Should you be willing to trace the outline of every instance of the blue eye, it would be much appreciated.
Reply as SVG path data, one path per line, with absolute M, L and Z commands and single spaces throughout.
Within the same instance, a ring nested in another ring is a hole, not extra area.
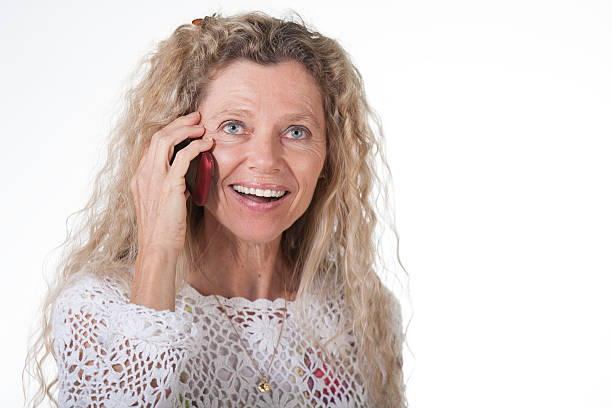
M 228 133 L 233 135 L 242 134 L 244 133 L 243 125 L 239 123 L 235 122 L 230 122 L 223 126 L 223 130 Z
M 289 129 L 287 133 L 290 138 L 293 139 L 303 139 L 307 137 L 307 130 L 303 128 L 298 127 L 294 127 Z

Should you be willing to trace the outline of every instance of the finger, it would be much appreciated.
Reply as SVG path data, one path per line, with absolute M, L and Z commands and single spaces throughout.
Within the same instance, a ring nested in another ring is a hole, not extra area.
M 199 111 L 195 111 L 187 115 L 181 116 L 175 119 L 165 127 L 170 131 L 182 126 L 195 125 L 200 122 L 201 116 Z
M 166 174 L 176 145 L 189 138 L 194 139 L 200 138 L 204 135 L 205 131 L 203 126 L 196 125 L 180 126 L 171 131 L 165 129 L 152 141 L 153 157 L 153 166 L 156 171 L 161 174 Z
M 200 125 L 196 125 L 192 127 L 190 126 L 186 127 L 176 128 L 173 135 L 169 135 L 165 142 L 169 143 L 168 150 L 168 161 L 170 161 L 173 155 L 176 150 L 178 145 L 184 142 L 188 139 L 197 139 L 206 138 L 206 129 Z
M 200 139 L 192 142 L 186 147 L 177 153 L 173 164 L 170 168 L 168 175 L 169 177 L 176 178 L 180 177 L 184 178 L 189 167 L 190 162 L 197 157 L 200 153 L 211 149 L 213 145 L 213 139 Z
M 200 113 L 196 111 L 190 114 L 180 117 L 176 119 L 153 135 L 149 144 L 147 147 L 139 165 L 139 172 L 160 176 L 165 176 L 168 170 L 169 162 L 172 156 L 173 149 L 169 149 L 187 138 L 196 138 L 200 137 L 204 134 L 205 130 L 203 126 L 197 124 L 200 120 Z
M 171 128 L 165 127 L 154 134 L 150 144 L 155 150 L 159 147 L 164 150 L 188 138 L 199 138 L 203 136 L 206 130 L 203 125 L 199 125 L 185 125 L 178 127 Z
M 178 117 L 158 131 L 153 135 L 150 144 L 157 144 L 158 140 L 166 139 L 168 135 L 172 135 L 175 130 L 187 126 L 196 126 L 196 129 L 200 127 L 204 127 L 203 125 L 199 125 L 201 119 L 201 115 L 199 111 L 195 111 L 190 114 Z

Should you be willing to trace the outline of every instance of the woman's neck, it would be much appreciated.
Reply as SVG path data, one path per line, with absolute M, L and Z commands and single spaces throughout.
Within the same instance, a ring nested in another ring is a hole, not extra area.
M 190 273 L 187 280 L 196 290 L 204 295 L 219 295 L 225 297 L 242 297 L 252 300 L 261 298 L 274 299 L 285 296 L 285 283 L 288 279 L 288 273 L 289 269 L 281 254 L 280 245 L 281 236 L 270 242 L 264 243 L 253 243 L 242 241 L 210 216 L 207 221 L 200 240 L 201 257 L 196 261 L 197 265 Z

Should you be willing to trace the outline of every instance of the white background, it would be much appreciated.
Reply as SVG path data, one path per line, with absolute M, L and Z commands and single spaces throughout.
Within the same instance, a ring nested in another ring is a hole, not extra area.
M 43 268 L 53 271 L 53 249 L 64 239 L 66 217 L 85 203 L 106 142 L 105 138 L 129 76 L 142 56 L 180 24 L 215 11 L 232 12 L 257 8 L 281 17 L 291 7 L 323 33 L 340 40 L 364 76 L 370 102 L 383 118 L 394 179 L 402 258 L 410 275 L 414 315 L 407 338 L 417 360 L 408 387 L 408 400 L 413 408 L 489 407 L 612 407 L 612 253 L 612 2 L 589 0 L 454 1 L 450 0 L 407 1 L 401 6 L 391 2 L 319 1 L 235 1 L 181 2 L 177 1 L 3 2 L 0 7 L 1 93 L 1 265 L 0 310 L 2 315 L 0 403 L 4 407 L 21 405 L 21 373 L 28 335 L 44 290 Z

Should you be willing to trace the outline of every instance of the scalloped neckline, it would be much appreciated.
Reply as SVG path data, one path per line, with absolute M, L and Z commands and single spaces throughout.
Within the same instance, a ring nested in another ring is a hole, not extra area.
M 245 307 L 257 309 L 280 308 L 284 307 L 285 303 L 285 299 L 283 297 L 272 300 L 265 298 L 260 298 L 253 300 L 239 296 L 227 298 L 220 295 L 216 295 L 221 303 L 227 305 L 234 307 Z M 218 306 L 214 295 L 203 295 L 189 283 L 185 281 L 185 286 L 182 292 L 189 292 L 182 294 L 184 299 L 188 297 L 194 300 L 198 304 L 211 305 Z M 286 303 L 288 309 L 292 307 L 296 300 L 287 300 Z

